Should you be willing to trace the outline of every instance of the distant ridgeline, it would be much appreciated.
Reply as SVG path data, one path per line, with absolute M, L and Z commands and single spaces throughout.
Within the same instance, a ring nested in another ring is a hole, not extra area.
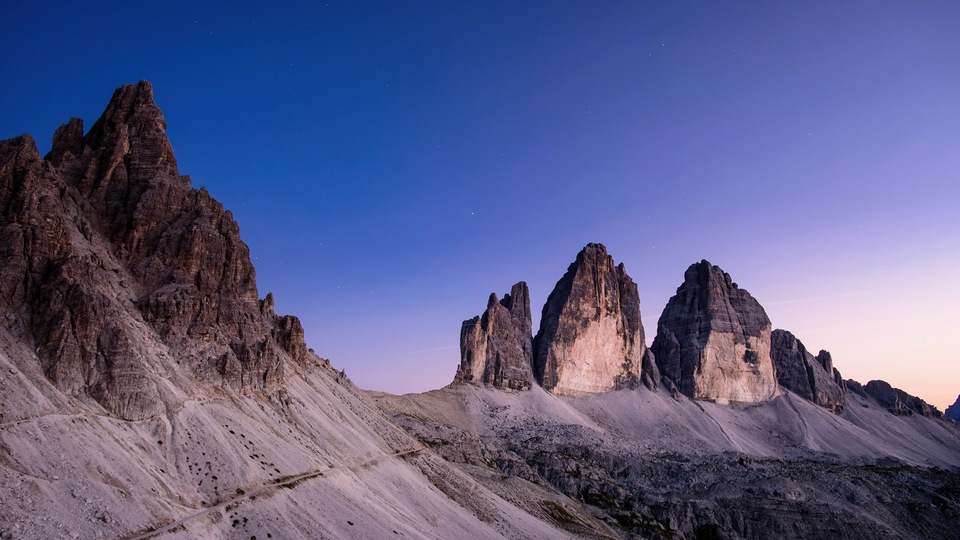
M 945 411 L 945 416 L 956 422 L 960 422 L 960 395 L 957 399 L 952 406 L 949 406 Z
M 519 281 L 502 300 L 492 293 L 484 314 L 463 322 L 460 341 L 461 361 L 454 381 L 522 392 L 537 384 L 556 395 L 580 395 L 646 387 L 654 391 L 661 385 L 690 398 L 721 403 L 755 403 L 767 401 L 787 390 L 836 413 L 843 410 L 848 390 L 874 400 L 894 414 L 943 417 L 935 407 L 880 380 L 863 384 L 842 378 L 829 352 L 822 350 L 815 356 L 791 332 L 773 328 L 762 306 L 723 271 L 705 260 L 691 265 L 684 274 L 684 281 L 662 311 L 653 345 L 647 349 L 640 313 L 638 288 L 621 262 L 618 266 L 602 244 L 592 243 L 584 247 L 551 292 L 543 309 L 538 332 L 533 336 L 527 284 Z

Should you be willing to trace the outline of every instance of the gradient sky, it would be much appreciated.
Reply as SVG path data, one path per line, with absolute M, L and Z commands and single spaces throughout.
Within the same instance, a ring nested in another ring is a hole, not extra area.
M 248 3 L 63 2 L 0 2 L 0 139 L 31 132 L 44 153 L 57 126 L 76 115 L 90 128 L 117 86 L 143 79 L 152 81 L 181 170 L 233 211 L 257 267 L 260 295 L 274 291 L 278 313 L 298 314 L 306 327 L 308 344 L 366 388 L 398 392 L 422 391 L 449 383 L 459 362 L 460 321 L 481 313 L 491 290 L 502 294 L 521 279 L 530 285 L 535 322 L 550 290 L 586 242 L 603 242 L 639 285 L 644 326 L 652 341 L 658 316 L 690 264 L 704 258 L 719 265 L 762 303 L 776 327 L 791 330 L 810 350 L 829 349 L 844 376 L 865 382 L 879 377 L 944 409 L 960 392 L 960 2 L 871 0 L 842 2 L 325 2 L 309 8 L 279 1 Z

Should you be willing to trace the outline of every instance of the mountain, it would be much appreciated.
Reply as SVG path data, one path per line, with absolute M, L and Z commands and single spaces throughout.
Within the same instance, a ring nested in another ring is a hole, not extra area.
M 944 415 L 948 418 L 952 419 L 956 422 L 960 422 L 960 395 L 957 399 L 952 406 L 950 406 L 944 411 Z
M 949 538 L 960 527 L 960 428 L 922 400 L 881 381 L 843 381 L 825 350 L 815 357 L 789 332 L 775 330 L 759 302 L 706 260 L 691 266 L 660 318 L 653 348 L 646 349 L 637 285 L 601 244 L 585 245 L 549 296 L 533 337 L 529 289 L 520 281 L 502 298 L 491 294 L 483 313 L 462 323 L 460 368 L 450 386 L 422 394 L 398 396 L 360 390 L 347 376 L 307 347 L 297 317 L 275 314 L 272 294 L 260 296 L 249 254 L 232 214 L 180 172 L 149 82 L 118 88 L 100 119 L 85 133 L 82 121 L 74 118 L 56 130 L 51 151 L 42 159 L 28 134 L 0 144 L 0 538 L 771 538 Z
M 641 321 L 637 286 L 627 273 L 623 264 L 616 265 L 602 244 L 590 243 L 581 251 L 551 292 L 543 309 L 539 330 L 534 339 L 534 374 L 541 386 L 556 394 L 577 395 L 638 387 L 644 366 L 647 380 L 655 383 L 659 376 L 649 372 L 655 367 L 648 355 Z
M 415 538 L 564 537 L 563 528 L 547 512 L 527 513 L 440 458 L 388 420 L 344 374 L 306 348 L 301 325 L 295 317 L 274 315 L 272 295 L 259 296 L 248 251 L 230 212 L 179 172 L 150 83 L 143 82 L 117 89 L 100 119 L 84 135 L 82 122 L 75 118 L 57 130 L 50 153 L 42 159 L 30 135 L 0 142 L 0 435 L 0 538 L 242 537 L 273 538 Z M 579 504 L 531 485 L 529 496 L 563 515 L 579 514 Z
M 79 118 L 57 129 L 50 153 L 42 161 L 29 135 L 5 142 L 0 148 L 3 177 L 4 224 L 0 234 L 4 270 L 0 292 L 10 309 L 6 325 L 35 343 L 39 364 L 48 380 L 67 396 L 92 399 L 116 417 L 135 422 L 165 413 L 165 393 L 191 385 L 196 380 L 230 387 L 243 393 L 275 394 L 283 389 L 285 357 L 297 364 L 307 359 L 302 327 L 296 318 L 275 316 L 271 300 L 258 301 L 253 267 L 233 216 L 203 190 L 190 189 L 190 178 L 179 175 L 162 114 L 153 101 L 151 86 L 143 83 L 118 89 L 103 115 L 84 136 Z M 188 381 L 180 381 L 156 351 L 175 359 Z
M 740 289 L 722 269 L 704 260 L 690 266 L 685 273 L 683 282 L 665 308 L 658 322 L 657 334 L 652 346 L 661 374 L 680 392 L 691 398 L 712 400 L 722 403 L 732 402 L 749 403 L 765 401 L 775 397 L 777 390 L 777 381 L 771 357 L 771 323 L 762 307 L 746 290 Z
M 940 420 L 935 410 L 917 398 L 875 380 L 858 391 L 857 382 L 842 380 L 828 351 L 814 357 L 791 332 L 775 330 L 758 302 L 718 267 L 703 260 L 686 270 L 683 284 L 664 309 L 654 343 L 657 364 L 662 367 L 664 386 L 607 385 L 591 392 L 558 388 L 560 377 L 538 376 L 538 382 L 525 392 L 503 392 L 494 386 L 454 383 L 443 389 L 416 395 L 373 394 L 382 409 L 409 433 L 491 489 L 503 489 L 504 482 L 528 482 L 549 487 L 584 505 L 587 513 L 612 527 L 614 536 L 632 538 L 768 538 L 789 533 L 790 538 L 949 538 L 960 521 L 960 428 Z M 639 303 L 621 301 L 625 272 L 619 272 L 601 244 L 586 245 L 547 301 L 541 326 L 564 337 L 553 345 L 565 369 L 578 370 L 587 381 L 608 380 L 609 371 L 597 358 L 618 357 L 620 344 L 631 334 L 626 324 L 599 340 L 592 329 L 612 313 L 614 322 L 639 315 Z M 569 517 L 570 530 L 588 538 L 610 533 L 581 517 Z M 534 345 L 539 360 L 544 353 L 541 331 Z M 534 373 L 542 372 L 545 363 L 534 364 Z M 529 512 L 534 507 L 524 502 L 517 503 Z M 614 347 L 618 355 L 601 354 Z
M 482 315 L 463 322 L 461 329 L 461 364 L 455 377 L 456 382 L 472 382 L 491 385 L 500 389 L 528 390 L 533 383 L 532 361 L 533 345 L 529 292 L 525 282 L 518 282 L 501 301 L 494 292 L 489 296 L 487 308 Z

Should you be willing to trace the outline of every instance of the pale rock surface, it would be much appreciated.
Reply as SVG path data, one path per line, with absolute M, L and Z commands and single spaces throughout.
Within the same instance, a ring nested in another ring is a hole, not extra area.
M 755 403 L 772 399 L 778 392 L 776 376 L 770 354 L 771 323 L 762 307 L 748 292 L 738 287 L 724 271 L 704 260 L 689 267 L 685 273 L 683 283 L 667 304 L 659 320 L 657 335 L 651 347 L 662 377 L 687 397 L 725 402 Z
M 590 243 L 582 250 L 556 285 L 543 308 L 539 330 L 534 341 L 535 358 L 534 375 L 543 388 L 556 394 L 577 395 L 636 388 L 641 380 L 642 368 L 646 368 L 649 382 L 654 385 L 659 376 L 654 373 L 655 364 L 646 346 L 640 315 L 640 302 L 636 284 L 627 274 L 623 264 L 616 265 L 603 244 Z
M 489 298 L 487 308 L 482 315 L 463 322 L 460 335 L 461 363 L 455 377 L 455 382 L 482 384 L 502 389 L 529 390 L 534 381 L 532 369 L 533 343 L 529 293 L 526 282 L 518 282 L 500 301 L 494 293 Z
M 829 352 L 821 350 L 817 357 L 809 353 L 801 341 L 788 331 L 777 329 L 771 333 L 771 356 L 776 372 L 778 384 L 802 397 L 836 413 L 843 409 L 845 401 L 845 386 L 836 382 L 840 377 L 839 372 L 833 367 L 832 358 Z

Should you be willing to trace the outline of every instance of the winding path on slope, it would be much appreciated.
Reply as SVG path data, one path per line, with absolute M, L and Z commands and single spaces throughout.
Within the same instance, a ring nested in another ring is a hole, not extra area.
M 187 515 L 168 524 L 145 533 L 130 537 L 129 540 L 145 540 L 170 532 L 191 520 L 221 509 L 227 506 L 262 494 L 280 488 L 294 485 L 302 481 L 318 477 L 322 477 L 327 473 L 332 473 L 343 470 L 355 470 L 374 463 L 390 458 L 397 458 L 423 451 L 425 447 L 421 446 L 416 448 L 381 455 L 359 463 L 337 465 L 321 469 L 317 469 L 294 476 L 277 479 L 273 481 L 220 502 L 215 505 L 201 509 L 191 514 Z

